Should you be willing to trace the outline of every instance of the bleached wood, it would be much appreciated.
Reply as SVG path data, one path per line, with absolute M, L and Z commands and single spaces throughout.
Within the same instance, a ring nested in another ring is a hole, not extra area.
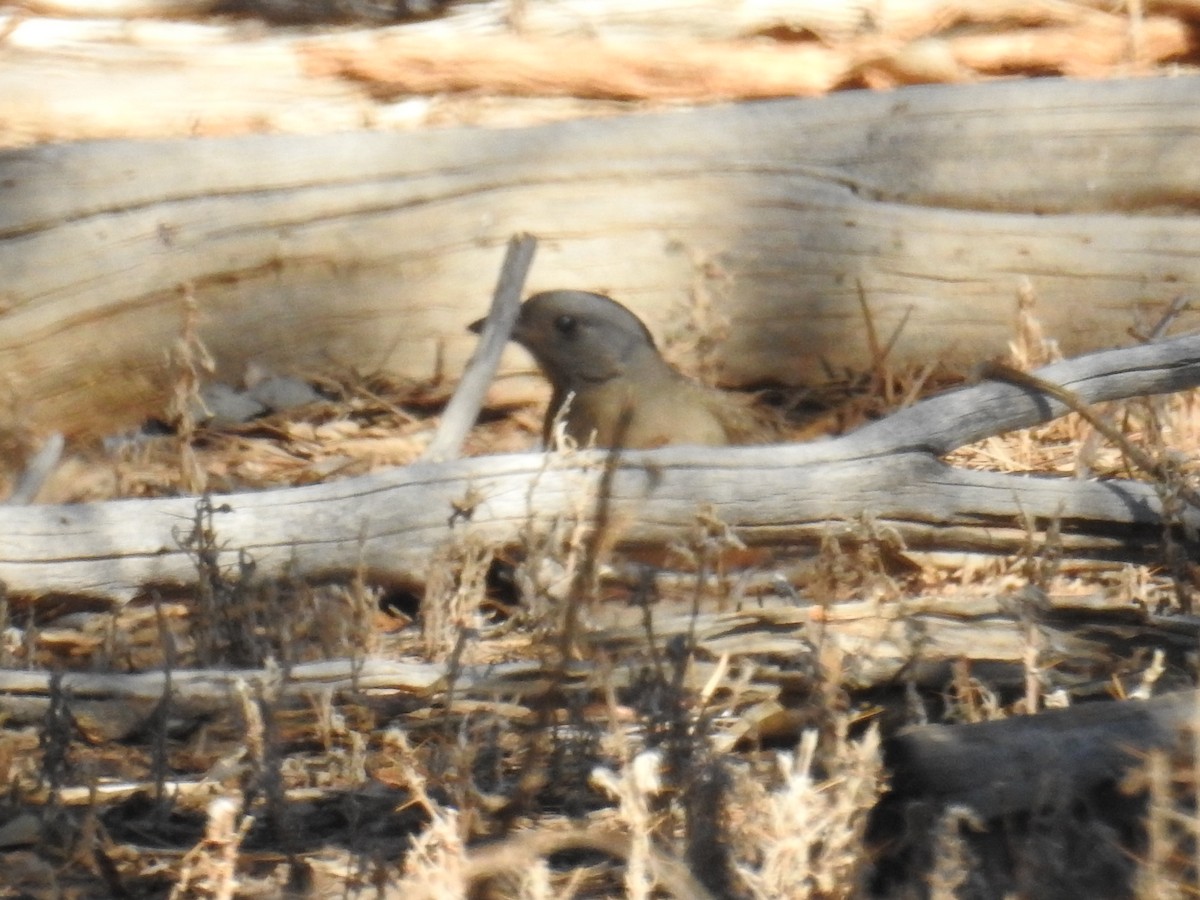
M 0 153 L 0 376 L 6 425 L 88 434 L 111 431 L 162 411 L 171 378 L 165 359 L 182 321 L 179 284 L 192 281 L 203 314 L 202 336 L 219 363 L 219 376 L 235 382 L 250 360 L 282 371 L 351 366 L 417 378 L 455 378 L 475 344 L 464 325 L 482 314 L 506 239 L 525 229 L 543 240 L 530 290 L 568 286 L 612 291 L 660 332 L 682 323 L 690 291 L 707 290 L 730 327 L 718 353 L 726 383 L 800 382 L 868 364 L 859 287 L 882 337 L 901 330 L 892 361 L 898 365 L 937 358 L 960 367 L 1003 351 L 1012 333 L 1017 288 L 1028 278 L 1039 301 L 1036 315 L 1068 353 L 1118 343 L 1140 314 L 1150 319 L 1200 278 L 1200 225 L 1192 214 L 1200 178 L 1200 78 L 1086 84 L 1049 80 L 958 89 L 926 88 L 565 123 L 515 130 L 452 129 L 415 135 L 366 133 L 189 141 L 82 143 Z M 509 371 L 530 364 L 514 351 Z
M 986 384 L 929 400 L 844 438 L 804 445 L 734 448 L 672 448 L 624 455 L 611 483 L 608 514 L 625 546 L 663 546 L 696 525 L 699 512 L 718 516 L 751 545 L 791 545 L 852 527 L 865 518 L 893 528 L 916 548 L 1014 550 L 1026 543 L 1025 523 L 1061 522 L 1066 553 L 1129 557 L 1161 542 L 1160 498 L 1152 484 L 1115 480 L 1092 482 L 959 470 L 935 458 L 963 442 L 1045 421 L 1062 412 L 1060 405 L 1011 384 Z M 212 524 L 223 564 L 233 567 L 240 553 L 249 553 L 261 575 L 325 575 L 362 569 L 383 582 L 423 581 L 434 549 L 468 535 L 494 545 L 515 544 L 528 529 L 548 529 L 557 520 L 592 516 L 604 455 L 594 452 L 574 456 L 529 454 L 478 458 L 437 465 L 421 464 L 328 484 L 216 498 Z M 79 594 L 123 601 L 150 587 L 192 584 L 197 571 L 181 543 L 191 529 L 197 504 L 194 499 L 172 498 L 51 507 L 0 507 L 0 577 L 12 595 Z M 1042 373 L 1091 403 L 1200 385 L 1200 337 L 1192 335 L 1156 344 L 1100 353 L 1047 368 Z M 1188 509 L 1183 516 L 1188 527 L 1200 527 L 1200 510 Z

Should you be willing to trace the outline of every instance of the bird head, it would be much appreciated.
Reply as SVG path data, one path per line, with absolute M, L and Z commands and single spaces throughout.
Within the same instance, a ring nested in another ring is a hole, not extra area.
M 534 294 L 522 306 L 511 337 L 529 351 L 557 390 L 566 391 L 618 377 L 636 367 L 660 359 L 652 335 L 639 318 L 621 304 L 602 294 L 571 290 L 558 290 Z M 482 327 L 482 321 L 470 326 L 476 332 Z

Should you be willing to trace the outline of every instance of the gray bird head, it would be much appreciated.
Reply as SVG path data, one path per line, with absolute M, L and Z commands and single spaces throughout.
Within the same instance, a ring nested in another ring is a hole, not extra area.
M 589 383 L 602 382 L 621 375 L 633 367 L 659 361 L 659 357 L 652 335 L 639 318 L 619 303 L 603 295 L 584 291 L 560 290 L 535 294 L 524 303 L 511 336 L 532 354 L 557 390 L 572 390 Z

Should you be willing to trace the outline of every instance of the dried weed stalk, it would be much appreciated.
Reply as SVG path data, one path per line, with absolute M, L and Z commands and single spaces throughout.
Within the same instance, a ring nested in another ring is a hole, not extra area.
M 313 585 L 287 571 L 279 579 L 259 577 L 254 557 L 242 550 L 232 566 L 224 565 L 216 523 L 224 508 L 215 504 L 210 495 L 197 499 L 191 530 L 176 533 L 177 544 L 192 557 L 197 574 L 190 634 L 196 661 L 203 666 L 259 667 L 270 658 L 285 668 L 311 657 L 359 656 L 373 644 L 371 622 L 374 606 L 374 593 L 365 587 L 361 571 L 346 584 Z
M 831 747 L 823 762 L 824 778 L 816 776 L 818 740 L 816 731 L 805 731 L 797 752 L 777 755 L 779 785 L 768 793 L 748 776 L 742 776 L 737 791 L 746 801 L 735 804 L 745 818 L 744 826 L 738 829 L 741 838 L 738 874 L 752 897 L 763 900 L 785 898 L 854 898 L 864 894 L 869 860 L 864 850 L 868 817 L 884 787 L 880 735 L 873 725 L 858 742 L 847 739 L 848 720 L 842 716 Z
M 383 736 L 384 751 L 391 754 L 395 780 L 406 787 L 412 795 L 411 802 L 421 807 L 430 817 L 428 825 L 412 839 L 404 862 L 402 878 L 397 886 L 397 895 L 416 900 L 437 900 L 469 896 L 470 885 L 468 856 L 462 824 L 457 810 L 442 806 L 430 796 L 427 779 L 423 773 L 415 752 L 404 732 L 392 728 Z
M 181 287 L 183 310 L 183 317 L 180 335 L 170 353 L 170 364 L 175 373 L 172 395 L 167 408 L 168 419 L 177 423 L 180 485 L 186 493 L 201 494 L 207 488 L 207 474 L 200 464 L 192 445 L 197 427 L 197 412 L 206 409 L 201 396 L 201 388 L 204 378 L 215 372 L 215 362 L 199 336 L 199 310 L 192 283 L 186 283 Z
M 57 670 L 50 675 L 48 687 L 48 702 L 39 735 L 39 744 L 42 754 L 40 781 L 48 796 L 47 805 L 48 814 L 53 817 L 61 811 L 61 794 L 73 769 L 72 760 L 72 746 L 76 732 L 76 724 L 70 709 L 70 697 L 68 689 L 63 685 L 63 671 Z
M 1037 298 L 1031 281 L 1026 277 L 1022 277 L 1017 286 L 1017 309 L 1014 339 L 1009 342 L 1009 363 L 1020 371 L 1029 371 L 1063 359 L 1057 340 L 1046 337 L 1040 321 L 1036 316 Z
M 1006 718 L 1002 702 L 995 692 L 983 682 L 972 676 L 969 662 L 963 658 L 953 662 L 951 683 L 946 693 L 948 704 L 945 716 L 947 722 L 982 722 Z
M 218 797 L 209 803 L 206 830 L 203 840 L 184 856 L 179 879 L 169 894 L 170 900 L 191 900 L 195 898 L 208 898 L 212 900 L 232 900 L 238 893 L 239 883 L 237 869 L 240 847 L 254 820 L 249 816 L 243 816 L 241 798 L 235 795 Z
M 221 553 L 214 521 L 218 509 L 209 496 L 198 499 L 191 531 L 175 536 L 179 546 L 192 556 L 197 573 L 194 638 L 197 661 L 204 666 L 226 664 L 252 666 L 259 664 L 261 659 L 245 619 L 251 603 L 249 578 L 254 566 L 249 558 L 239 555 L 239 576 L 230 576 L 219 562 Z
M 169 776 L 168 744 L 170 723 L 172 715 L 173 677 L 178 664 L 178 654 L 175 640 L 168 624 L 160 595 L 155 591 L 152 597 L 159 642 L 162 654 L 163 688 L 150 719 L 150 735 L 152 743 L 151 758 L 151 773 L 155 788 L 155 815 L 162 817 L 168 813 L 169 801 L 165 786 Z
M 1200 543 L 1200 536 L 1187 526 L 1185 514 L 1190 506 L 1200 505 L 1200 492 L 1183 469 L 1184 459 L 1169 447 L 1165 435 L 1167 427 L 1161 398 L 1143 398 L 1139 406 L 1143 412 L 1145 423 L 1143 440 L 1147 447 L 1147 452 L 1156 465 L 1154 485 L 1163 509 L 1162 551 L 1165 564 L 1171 575 L 1177 605 L 1184 613 L 1192 613 L 1195 587 L 1200 586 L 1200 566 L 1193 561 Z
M 280 702 L 285 674 L 268 659 L 262 679 L 253 693 L 249 685 L 239 679 L 235 684 L 235 693 L 239 701 L 245 727 L 245 735 L 236 767 L 246 807 L 250 809 L 261 796 L 264 803 L 265 823 L 273 838 L 281 842 L 288 851 L 294 835 L 287 824 L 288 811 L 283 778 L 284 757 L 278 723 Z
M 947 808 L 939 818 L 934 829 L 932 852 L 933 865 L 926 876 L 930 900 L 957 900 L 964 895 L 962 892 L 978 862 L 967 842 L 963 839 L 962 830 L 964 826 L 981 832 L 987 828 L 968 807 L 952 806 Z
M 860 280 L 857 284 L 859 305 L 863 315 L 863 331 L 866 337 L 871 363 L 868 393 L 883 400 L 885 408 L 894 409 L 912 402 L 915 397 L 915 392 L 933 372 L 937 365 L 936 361 L 924 368 L 906 393 L 908 398 L 902 403 L 900 397 L 901 384 L 904 379 L 894 369 L 889 362 L 890 353 L 906 325 L 911 309 L 905 313 L 885 344 L 881 341 L 872 311 L 867 300 L 866 290 Z
M 534 629 L 556 637 L 553 644 L 559 655 L 554 665 L 562 665 L 579 654 L 580 617 L 595 595 L 601 555 L 608 535 L 608 491 L 620 455 L 616 452 L 607 454 L 597 479 L 595 466 L 583 467 L 567 487 L 572 502 L 567 513 L 548 522 L 537 514 L 536 492 L 545 473 L 555 468 L 576 470 L 580 459 L 573 441 L 562 432 L 561 415 L 554 428 L 557 451 L 545 455 L 541 472 L 531 483 L 526 499 L 529 515 L 521 537 L 525 560 L 517 575 L 521 593 L 527 604 Z
M 15 647 L 12 638 L 14 631 L 9 631 L 12 624 L 12 619 L 7 586 L 0 580 L 0 670 L 12 668 L 16 661 Z
M 1135 896 L 1140 900 L 1171 900 L 1194 897 L 1200 872 L 1200 702 L 1198 702 L 1190 723 L 1183 733 L 1175 753 L 1155 749 L 1148 753 L 1142 766 L 1128 775 L 1122 785 L 1123 792 L 1131 795 L 1146 791 L 1145 841 L 1133 882 Z
M 902 586 L 893 574 L 896 569 L 912 567 L 905 560 L 906 547 L 902 535 L 893 527 L 881 524 L 868 517 L 855 522 L 847 523 L 839 530 L 827 529 L 823 532 L 814 576 L 808 587 L 813 598 L 819 603 L 827 604 L 853 597 L 883 599 L 902 597 Z
M 730 606 L 735 595 L 734 585 L 728 570 L 727 560 L 731 555 L 746 551 L 747 546 L 736 533 L 734 529 L 721 519 L 712 505 L 706 504 L 697 511 L 694 526 L 684 540 L 672 543 L 669 548 L 670 553 L 694 573 L 693 616 L 698 615 L 706 593 L 716 597 L 718 610 L 723 611 Z
M 422 632 L 424 651 L 429 658 L 440 659 L 453 655 L 460 663 L 467 662 L 462 657 L 464 642 L 479 631 L 480 607 L 485 597 L 488 569 L 493 557 L 493 550 L 477 538 L 470 535 L 454 539 L 435 550 L 430 562 L 428 579 L 421 605 Z
M 630 844 L 624 875 L 626 897 L 630 900 L 649 900 L 655 885 L 653 843 L 654 817 L 652 811 L 655 797 L 663 790 L 661 775 L 662 758 L 658 752 L 648 751 L 639 754 L 631 760 L 617 773 L 602 767 L 592 771 L 591 783 L 618 802 L 618 816 L 628 829 Z
M 1177 849 L 1177 816 L 1172 788 L 1169 757 L 1163 750 L 1152 750 L 1146 758 L 1143 777 L 1149 790 L 1149 803 L 1145 822 L 1146 834 L 1146 852 L 1135 877 L 1135 893 L 1139 900 L 1174 900 L 1188 896 L 1177 879 L 1178 864 L 1175 860 Z

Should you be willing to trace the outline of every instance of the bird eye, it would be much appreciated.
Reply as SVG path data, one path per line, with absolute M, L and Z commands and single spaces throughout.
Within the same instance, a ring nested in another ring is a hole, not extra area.
M 554 322 L 555 327 L 559 333 L 566 337 L 572 337 L 577 329 L 577 321 L 573 316 L 567 315 L 560 315 Z

